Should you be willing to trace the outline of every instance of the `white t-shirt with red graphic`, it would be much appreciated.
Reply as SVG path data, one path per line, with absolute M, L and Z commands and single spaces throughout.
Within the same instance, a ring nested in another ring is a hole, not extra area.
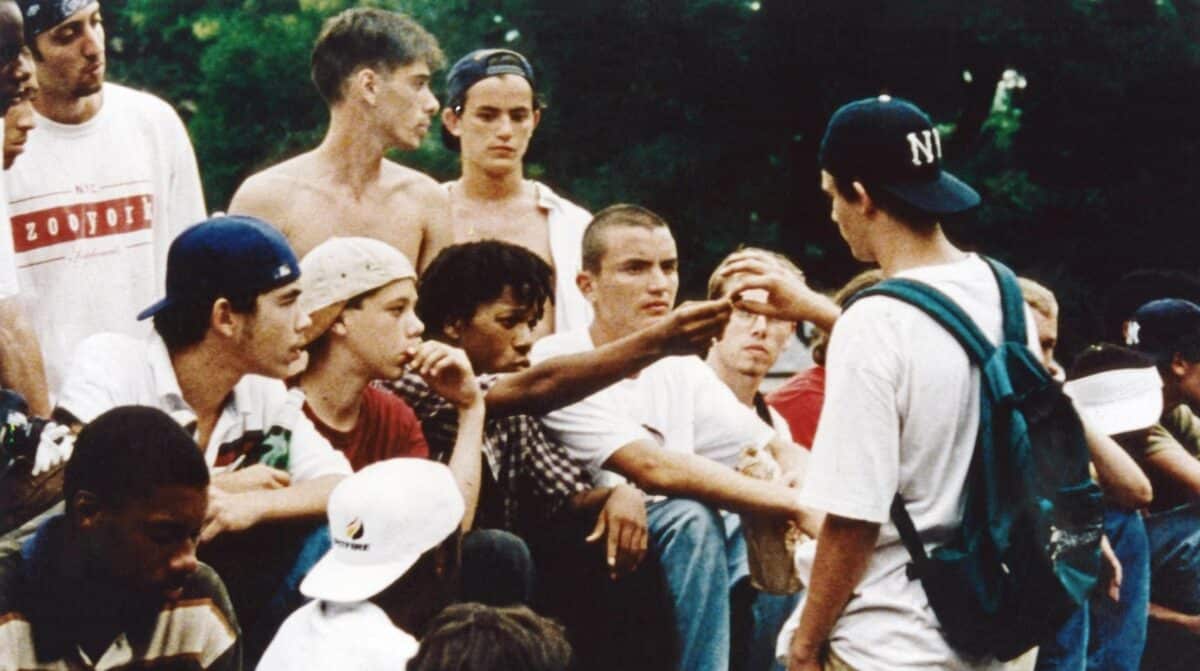
M 76 346 L 89 335 L 100 332 L 117 332 L 141 337 L 148 333 L 148 324 L 136 322 L 136 314 L 158 298 L 164 287 L 166 253 L 172 239 L 184 228 L 205 218 L 204 200 L 192 146 L 180 118 L 168 104 L 152 95 L 113 84 L 104 84 L 102 109 L 92 119 L 77 125 L 59 124 L 37 114 L 24 154 L 5 175 L 20 293 L 42 347 L 51 391 L 57 391 Z

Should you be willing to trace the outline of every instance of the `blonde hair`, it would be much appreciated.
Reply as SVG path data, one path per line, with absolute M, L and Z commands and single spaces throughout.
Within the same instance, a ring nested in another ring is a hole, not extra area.
M 1055 295 L 1049 289 L 1035 281 L 1024 277 L 1019 277 L 1018 282 L 1024 301 L 1033 309 L 1048 319 L 1057 319 L 1059 308 Z

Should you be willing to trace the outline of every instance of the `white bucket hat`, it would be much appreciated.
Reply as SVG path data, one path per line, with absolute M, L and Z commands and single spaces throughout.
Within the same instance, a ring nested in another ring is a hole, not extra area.
M 396 458 L 375 463 L 346 478 L 335 487 L 328 502 L 328 516 L 332 548 L 313 568 L 301 583 L 299 591 L 306 596 L 331 602 L 352 602 L 363 601 L 381 592 L 406 573 L 423 554 L 439 545 L 461 524 L 465 509 L 465 504 L 449 468 L 436 461 L 412 458 Z

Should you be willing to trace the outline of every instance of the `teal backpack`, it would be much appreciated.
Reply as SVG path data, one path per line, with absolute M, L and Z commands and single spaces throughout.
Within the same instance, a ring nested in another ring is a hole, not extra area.
M 894 498 L 890 515 L 912 560 L 908 567 L 908 577 L 920 580 L 949 644 L 967 657 L 1011 660 L 1052 637 L 1089 595 L 1098 580 L 1102 531 L 1102 495 L 1089 474 L 1089 454 L 1080 420 L 1069 399 L 1028 348 L 1024 303 L 1014 274 L 1001 263 L 985 258 L 1000 285 L 1005 341 L 995 347 L 953 301 L 929 285 L 904 278 L 888 279 L 855 295 L 854 300 L 873 295 L 893 297 L 919 308 L 954 336 L 981 373 L 980 427 L 964 493 L 963 523 L 949 542 L 927 553 L 899 494 Z

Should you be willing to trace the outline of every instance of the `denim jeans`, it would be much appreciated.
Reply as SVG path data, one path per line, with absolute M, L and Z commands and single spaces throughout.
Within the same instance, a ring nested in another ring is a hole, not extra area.
M 1059 631 L 1053 640 L 1043 643 L 1039 650 L 1036 671 L 1132 671 L 1138 669 L 1145 643 L 1149 593 L 1149 551 L 1146 531 L 1139 513 L 1109 507 L 1105 512 L 1105 532 L 1122 567 L 1122 579 L 1118 602 L 1109 597 L 1106 584 L 1098 585 L 1091 599 L 1073 614 Z
M 647 513 L 651 548 L 659 558 L 674 605 L 674 617 L 680 644 L 679 668 L 689 671 L 728 671 L 730 663 L 731 629 L 731 592 L 736 584 L 749 575 L 745 544 L 738 517 L 694 501 L 685 499 L 666 499 L 648 504 Z M 762 669 L 769 668 L 772 645 L 784 621 L 795 606 L 797 596 L 755 595 L 751 609 L 753 615 L 751 647 L 765 642 Z
M 1200 614 L 1200 502 L 1194 502 L 1147 516 L 1144 520 L 1150 546 L 1151 602 L 1188 614 Z M 1194 669 L 1200 656 L 1200 639 L 1175 628 L 1152 622 L 1147 629 L 1146 648 L 1142 669 Z

